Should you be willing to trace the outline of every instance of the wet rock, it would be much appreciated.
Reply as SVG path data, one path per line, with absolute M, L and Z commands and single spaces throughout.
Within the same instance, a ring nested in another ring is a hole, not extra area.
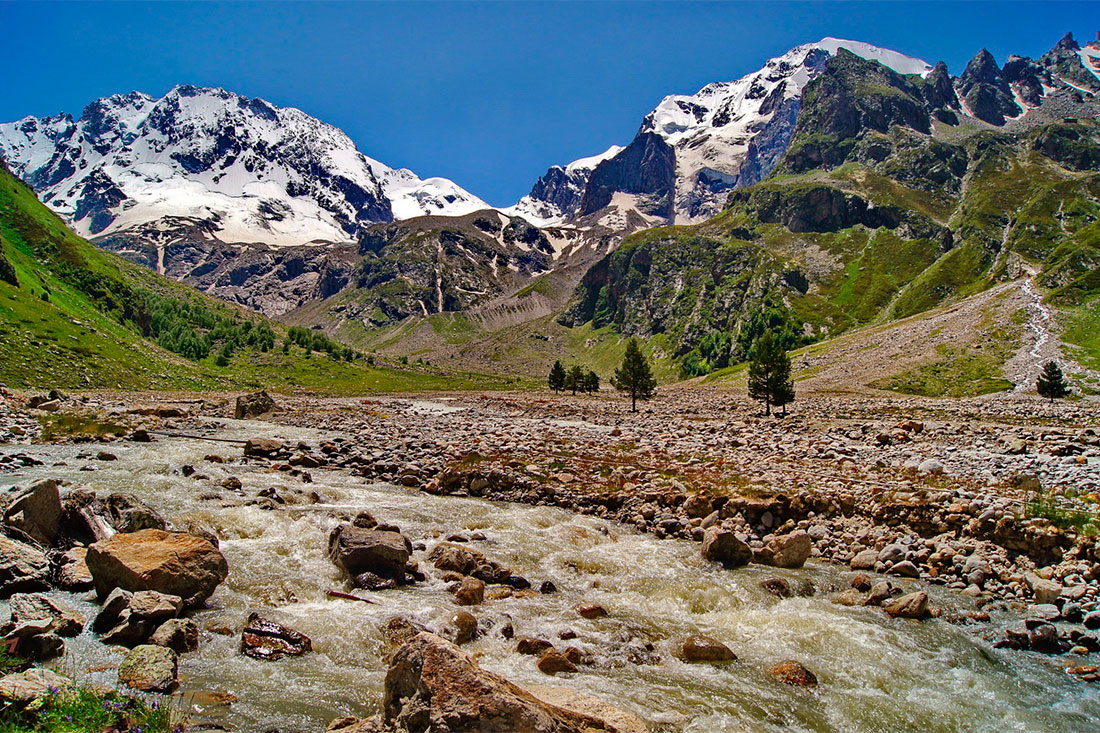
M 154 529 L 163 530 L 167 529 L 167 523 L 158 512 L 132 494 L 115 492 L 110 494 L 102 500 L 106 518 L 117 532 L 126 533 L 131 533 L 146 529 Z
M 1100 629 L 1100 610 L 1092 611 L 1086 614 L 1083 619 L 1082 622 L 1085 628 L 1091 630 Z
M 240 651 L 247 656 L 258 659 L 275 660 L 288 656 L 300 656 L 313 650 L 310 638 L 301 633 L 263 617 L 254 611 L 249 617 L 243 630 Z
M 886 613 L 890 616 L 896 618 L 921 619 L 930 615 L 928 609 L 928 596 L 923 590 L 901 596 L 883 606 Z
M 330 560 L 350 576 L 355 577 L 365 573 L 371 573 L 376 576 L 404 582 L 405 571 L 411 551 L 411 543 L 398 532 L 363 528 L 348 524 L 341 524 L 330 533 L 328 551 Z
M 545 674 L 552 675 L 563 672 L 567 673 L 576 672 L 578 667 L 564 654 L 556 649 L 550 648 L 543 653 L 535 665 Z
M 590 604 L 583 604 L 576 606 L 574 610 L 582 617 L 589 620 L 604 617 L 609 614 L 604 607 L 598 604 L 592 603 Z
M 30 545 L 0 536 L 0 597 L 7 597 L 16 592 L 32 592 L 50 589 L 49 563 L 45 554 Z
M 227 576 L 228 566 L 222 553 L 207 541 L 189 534 L 147 529 L 138 532 L 118 534 L 109 539 L 90 545 L 86 559 L 98 595 L 104 599 L 115 587 L 132 591 L 151 590 L 182 597 L 185 608 L 194 608 L 203 603 Z
M 487 583 L 505 583 L 511 575 L 511 570 L 489 559 L 482 553 L 474 549 L 447 542 L 443 542 L 436 545 L 429 554 L 428 558 L 438 570 L 454 572 L 464 575 L 471 575 Z
M 737 658 L 733 651 L 726 645 L 708 636 L 702 635 L 692 635 L 680 642 L 677 649 L 677 655 L 681 660 L 691 663 L 702 662 L 719 663 L 737 660 Z
M 1028 639 L 1031 650 L 1041 653 L 1052 654 L 1059 654 L 1062 650 L 1058 635 L 1057 629 L 1053 624 L 1047 623 L 1041 623 L 1033 626 L 1028 632 Z
M 523 637 L 518 640 L 516 648 L 516 652 L 520 654 L 531 655 L 540 655 L 548 649 L 553 647 L 552 643 L 546 640 L 532 637 Z
M 459 605 L 469 606 L 472 605 L 478 605 L 483 602 L 485 593 L 485 583 L 477 578 L 469 577 L 464 577 L 455 591 L 454 590 L 455 602 Z
M 39 593 L 21 594 L 12 594 L 9 600 L 11 617 L 10 625 L 16 625 L 32 620 L 49 620 L 50 624 L 47 631 L 66 637 L 76 636 L 82 632 L 87 621 L 80 613 L 64 604 Z
M 478 624 L 476 617 L 465 611 L 457 611 L 450 617 L 449 624 L 452 631 L 452 639 L 456 644 L 461 645 L 473 640 L 477 636 Z
M 873 582 L 870 576 L 864 573 L 859 573 L 852 578 L 850 582 L 850 586 L 858 591 L 867 592 L 872 588 Z
M 263 438 L 251 438 L 246 441 L 244 448 L 244 455 L 250 457 L 271 458 L 281 453 L 284 449 L 284 443 L 278 440 Z
M 127 610 L 136 617 L 154 622 L 160 622 L 177 616 L 182 609 L 182 600 L 179 596 L 161 593 L 156 591 L 140 591 L 133 593 L 127 606 Z
M 538 591 L 543 594 L 556 593 L 558 589 L 556 585 L 551 581 L 544 581 L 538 586 Z
M 887 601 L 893 596 L 894 588 L 889 581 L 881 580 L 873 584 L 864 602 L 864 605 L 871 606 L 877 606 Z
M 646 733 L 650 729 L 640 718 L 617 708 L 603 701 L 568 688 L 552 687 L 540 685 L 528 685 L 526 690 L 545 703 L 580 714 L 591 720 L 599 721 L 599 725 L 594 729 L 617 733 Z
M 173 618 L 166 621 L 153 632 L 149 639 L 150 644 L 167 647 L 180 654 L 197 650 L 199 643 L 199 629 L 196 623 L 190 619 Z
M 259 392 L 237 397 L 235 405 L 234 414 L 235 419 L 248 419 L 260 416 L 273 410 L 276 406 L 275 401 L 264 391 Z
M 57 481 L 46 478 L 18 491 L 8 500 L 3 512 L 3 522 L 25 533 L 33 539 L 45 546 L 52 545 L 57 536 L 62 510 Z
M 818 682 L 816 675 L 802 664 L 793 660 L 787 660 L 778 663 L 770 668 L 769 673 L 774 680 L 784 684 L 799 686 L 816 686 Z
M 0 701 L 21 706 L 25 706 L 58 690 L 73 686 L 72 680 L 49 669 L 35 667 L 22 672 L 7 675 L 0 679 Z
M 747 565 L 753 558 L 752 548 L 745 542 L 741 540 L 731 531 L 713 527 L 706 530 L 701 548 L 702 557 L 706 560 L 719 563 L 728 568 L 733 568 Z
M 401 730 L 463 731 L 467 730 L 524 731 L 531 733 L 579 733 L 586 730 L 616 730 L 607 719 L 590 712 L 578 712 L 544 702 L 499 675 L 481 669 L 473 658 L 442 638 L 428 633 L 419 633 L 406 642 L 393 656 L 386 678 L 382 720 L 385 728 Z M 645 730 L 623 726 L 623 733 Z
M 788 534 L 775 537 L 768 541 L 762 549 L 754 553 L 754 561 L 763 564 L 784 568 L 801 568 L 812 553 L 812 541 L 809 535 L 804 531 L 799 530 Z
M 92 623 L 92 629 L 97 632 L 103 632 L 115 626 L 119 621 L 124 611 L 128 608 L 132 593 L 120 588 L 115 588 L 103 602 L 100 610 Z
M 760 582 L 760 584 L 763 589 L 772 595 L 782 598 L 790 598 L 793 594 L 789 582 L 784 578 L 770 578 Z
M 1028 573 L 1025 578 L 1034 594 L 1036 604 L 1053 604 L 1060 596 L 1062 592 L 1062 586 L 1059 584 L 1048 579 L 1044 579 L 1034 574 Z
M 119 682 L 139 691 L 170 693 L 177 685 L 178 657 L 175 651 L 166 647 L 153 645 L 141 645 L 132 649 L 120 666 L 118 674 Z

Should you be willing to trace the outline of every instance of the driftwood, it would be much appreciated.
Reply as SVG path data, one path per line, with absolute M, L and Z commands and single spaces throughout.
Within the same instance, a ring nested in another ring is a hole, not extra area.
M 376 604 L 376 602 L 365 598 L 360 597 L 355 595 L 334 590 L 327 591 L 327 596 L 331 597 L 364 602 L 370 604 Z

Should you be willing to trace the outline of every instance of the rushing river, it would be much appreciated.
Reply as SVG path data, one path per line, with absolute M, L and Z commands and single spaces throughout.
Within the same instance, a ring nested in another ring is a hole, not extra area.
M 536 583 L 551 579 L 560 593 L 491 601 L 469 609 L 482 620 L 513 619 L 516 636 L 531 635 L 592 650 L 604 663 L 552 679 L 536 670 L 534 657 L 511 653 L 515 643 L 492 633 L 466 646 L 482 665 L 518 683 L 569 686 L 632 711 L 659 729 L 701 731 L 1079 731 L 1100 729 L 1100 703 L 1095 689 L 1064 674 L 1057 659 L 994 649 L 971 631 L 940 621 L 889 620 L 879 609 L 845 607 L 829 602 L 826 589 L 843 585 L 848 574 L 814 562 L 798 572 L 756 567 L 728 571 L 701 561 L 696 543 L 657 539 L 617 525 L 556 509 L 433 496 L 325 470 L 313 470 L 313 485 L 264 469 L 202 461 L 211 452 L 236 460 L 240 446 L 169 437 L 152 444 L 119 443 L 109 447 L 121 460 L 109 463 L 77 458 L 98 448 L 83 446 L 32 447 L 31 455 L 68 466 L 43 466 L 0 477 L 0 488 L 44 477 L 58 477 L 100 491 L 131 491 L 176 523 L 196 522 L 217 532 L 231 575 L 196 618 L 201 627 L 224 625 L 234 629 L 232 637 L 203 632 L 199 650 L 181 658 L 182 703 L 196 721 L 238 731 L 320 731 L 334 717 L 377 713 L 384 675 L 379 624 L 396 615 L 410 616 L 430 627 L 442 628 L 456 608 L 440 580 L 370 595 L 377 605 L 326 597 L 326 591 L 344 586 L 325 554 L 328 533 L 339 521 L 336 515 L 367 511 L 429 547 L 440 535 L 481 532 L 487 539 L 470 544 Z M 314 653 L 267 663 L 238 654 L 239 630 L 249 610 L 258 610 L 312 637 Z M 199 497 L 228 475 L 240 477 L 249 496 L 265 488 L 317 490 L 326 503 L 268 511 L 255 506 L 224 507 Z M 101 645 L 88 633 L 70 642 L 60 669 L 89 682 L 114 684 L 121 652 Z M 724 666 L 682 664 L 670 654 L 675 640 L 700 631 L 728 644 L 740 659 Z M 781 659 L 799 659 L 817 674 L 817 689 L 794 688 L 770 681 L 766 669 Z M 277 436 L 290 441 L 316 442 L 321 436 L 309 430 L 230 422 L 219 437 Z M 759 588 L 760 580 L 778 575 L 814 584 L 821 592 L 812 597 L 777 599 Z M 653 640 L 660 664 L 640 665 L 625 661 L 625 652 L 641 637 Z M 580 619 L 572 607 L 581 602 L 603 604 L 611 616 L 594 620 Z M 66 598 L 91 618 L 97 607 L 79 595 Z M 179 467 L 192 464 L 211 481 L 182 477 Z M 232 693 L 238 701 L 224 707 L 210 693 Z M 934 602 L 950 606 L 955 600 L 933 588 Z M 558 641 L 559 630 L 575 630 L 576 641 Z

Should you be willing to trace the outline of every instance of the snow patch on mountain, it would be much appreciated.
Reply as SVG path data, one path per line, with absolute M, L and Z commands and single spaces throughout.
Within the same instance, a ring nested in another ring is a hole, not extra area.
M 0 124 L 0 152 L 15 173 L 29 182 L 48 205 L 68 220 L 77 232 L 86 236 L 105 235 L 168 217 L 205 219 L 221 241 L 248 241 L 283 246 L 321 240 L 346 242 L 371 223 L 431 214 L 460 215 L 489 207 L 485 202 L 443 178 L 422 179 L 406 169 L 394 169 L 363 155 L 343 132 L 294 108 L 283 108 L 222 90 L 178 85 L 159 100 L 138 92 L 107 97 L 89 104 L 77 121 L 67 114 Z

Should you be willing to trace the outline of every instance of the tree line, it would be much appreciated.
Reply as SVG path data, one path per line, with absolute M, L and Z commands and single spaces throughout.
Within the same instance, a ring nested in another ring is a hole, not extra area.
M 778 337 L 768 328 L 755 340 L 749 350 L 748 392 L 751 398 L 764 403 L 766 415 L 771 415 L 771 407 L 781 407 L 786 415 L 786 406 L 795 399 L 794 383 L 791 373 L 791 362 L 783 343 L 785 339 Z M 637 400 L 648 400 L 655 394 L 657 383 L 648 360 L 643 353 L 637 339 L 633 338 L 628 342 L 622 362 L 611 378 L 612 387 L 631 396 L 631 412 L 637 412 Z M 578 365 L 567 369 L 558 359 L 553 365 L 548 376 L 548 385 L 551 390 L 593 393 L 599 391 L 599 378 L 594 372 Z

